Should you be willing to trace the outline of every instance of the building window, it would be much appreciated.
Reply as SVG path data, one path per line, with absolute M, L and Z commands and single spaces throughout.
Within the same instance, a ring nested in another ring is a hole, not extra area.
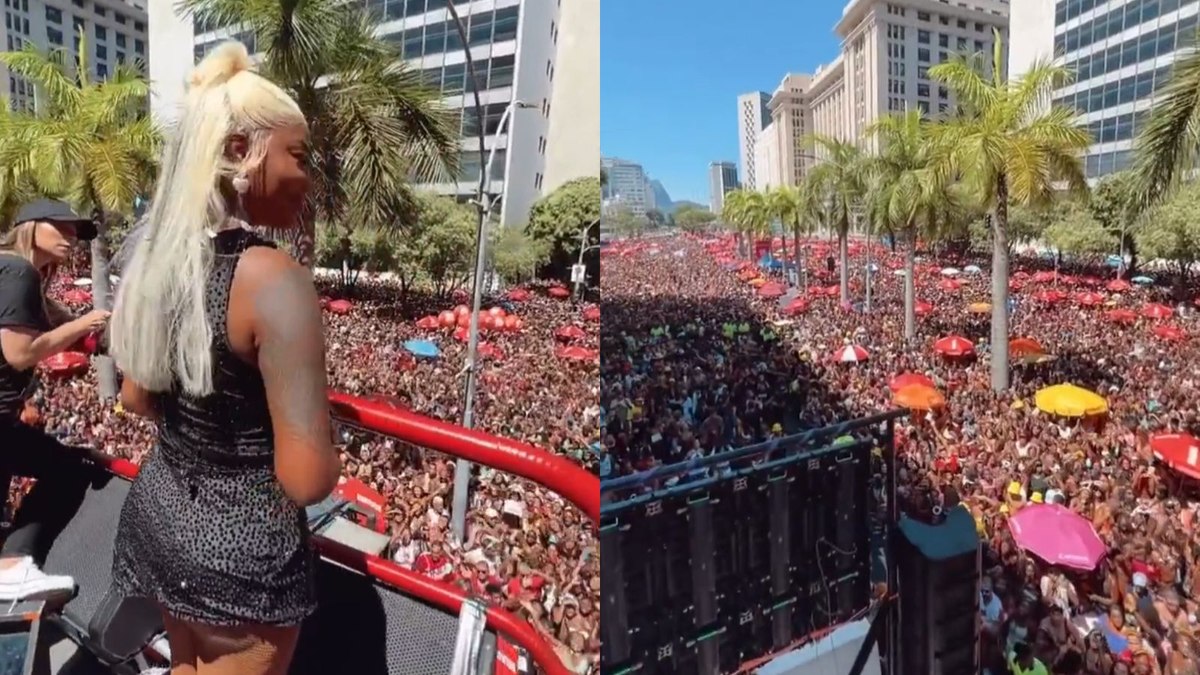
M 108 75 L 108 68 L 106 64 L 102 63 L 97 63 L 96 68 L 96 73 L 99 80 L 107 79 Z
M 107 40 L 107 32 L 106 27 L 95 23 L 94 28 L 94 33 L 97 40 Z
M 918 55 L 918 61 L 928 63 L 930 60 L 930 53 L 929 49 L 923 48 L 919 48 L 917 53 Z
M 917 16 L 918 20 L 926 22 L 930 21 L 930 15 L 928 12 L 918 11 Z
M 121 51 L 116 51 L 116 59 L 119 64 L 124 64 L 127 62 L 126 53 Z
M 99 59 L 107 59 L 107 46 L 98 43 L 95 47 L 95 56 Z
M 926 30 L 918 30 L 918 44 L 930 44 L 930 32 Z
M 120 12 L 114 10 L 113 18 L 116 23 L 120 25 L 127 25 L 127 17 Z
M 94 13 L 99 17 L 107 17 L 107 12 L 106 8 L 101 5 L 97 4 L 93 6 Z
M 116 46 L 120 48 L 126 48 L 126 35 L 118 32 L 115 35 Z
M 134 21 L 134 27 L 135 31 L 142 33 L 146 32 L 146 26 L 144 22 L 138 21 Z
M 949 36 L 946 34 L 939 34 L 938 39 L 939 47 L 944 48 L 949 48 Z
M 917 88 L 917 96 L 922 97 L 928 98 L 930 94 L 930 86 L 926 83 L 918 83 Z
M 85 1 L 83 0 L 72 0 L 73 5 L 81 8 L 85 7 Z
M 47 41 L 53 45 L 62 46 L 64 38 L 62 31 L 48 26 L 47 29 Z
M 62 13 L 60 9 L 47 5 L 45 8 L 45 17 L 48 23 L 62 24 Z
M 144 55 L 145 51 L 145 45 L 143 40 L 139 39 L 134 39 L 134 49 L 135 53 L 140 55 Z

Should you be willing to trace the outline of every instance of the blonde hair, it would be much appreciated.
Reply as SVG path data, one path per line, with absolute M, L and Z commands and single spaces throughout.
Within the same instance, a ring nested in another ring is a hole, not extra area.
M 27 221 L 12 227 L 0 236 L 0 251 L 17 255 L 34 264 L 36 249 L 36 230 L 39 223 L 35 221 Z M 43 292 L 48 287 L 59 265 L 51 263 L 44 266 L 38 270 L 42 277 Z
M 301 110 L 286 92 L 253 71 L 249 53 L 240 42 L 225 42 L 213 50 L 191 73 L 176 130 L 164 153 L 158 182 L 146 219 L 145 236 L 139 236 L 124 267 L 109 330 L 110 352 L 123 372 L 152 393 L 170 391 L 177 381 L 186 394 L 197 397 L 212 394 L 212 321 L 225 321 L 225 317 L 207 316 L 205 306 L 206 288 L 214 257 L 211 232 L 222 228 L 234 214 L 226 197 L 230 178 L 254 170 L 263 160 L 272 130 L 286 126 L 306 123 Z M 234 134 L 246 136 L 249 147 L 246 159 L 234 162 L 226 156 L 226 142 Z

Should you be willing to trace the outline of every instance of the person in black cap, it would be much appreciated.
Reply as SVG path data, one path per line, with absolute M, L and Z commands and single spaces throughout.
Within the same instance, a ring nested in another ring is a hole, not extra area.
M 0 550 L 0 601 L 72 595 L 75 583 L 70 577 L 45 575 L 39 568 L 37 560 L 45 555 L 51 541 L 70 520 L 83 497 L 90 475 L 84 450 L 66 447 L 54 438 L 21 422 L 20 413 L 35 387 L 34 368 L 42 359 L 63 351 L 87 335 L 105 328 L 109 313 L 96 310 L 76 319 L 45 296 L 58 265 L 70 255 L 78 240 L 94 237 L 97 231 L 89 219 L 78 216 L 62 201 L 43 199 L 26 204 L 18 213 L 13 227 L 0 236 L 0 479 L 15 475 L 37 478 L 36 485 L 18 510 L 13 529 Z

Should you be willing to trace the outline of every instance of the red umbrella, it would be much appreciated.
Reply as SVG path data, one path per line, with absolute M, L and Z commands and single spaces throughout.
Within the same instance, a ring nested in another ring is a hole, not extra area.
M 592 321 L 599 321 L 601 318 L 601 312 L 599 307 L 595 306 L 590 306 L 583 310 L 582 316 L 585 320 Z
M 333 313 L 342 315 L 347 314 L 350 312 L 353 306 L 351 302 L 347 300 L 340 299 L 329 301 L 326 306 L 327 310 Z
M 918 316 L 925 316 L 933 313 L 934 309 L 933 305 L 927 302 L 921 301 L 916 301 L 914 308 L 914 313 Z
M 939 288 L 945 291 L 956 291 L 960 289 L 963 284 L 963 282 L 957 279 L 947 278 L 943 278 L 938 283 Z
M 868 359 L 868 353 L 863 347 L 856 345 L 847 345 L 835 351 L 832 356 L 832 361 L 843 363 L 856 363 L 864 361 Z
M 430 330 L 439 328 L 439 316 L 425 316 L 416 321 L 416 326 L 421 329 L 426 330 Z
M 511 290 L 507 294 L 507 298 L 513 301 L 520 302 L 528 301 L 532 294 L 527 289 L 521 288 L 516 288 Z
M 453 336 L 455 339 L 465 343 L 469 341 L 469 328 L 466 326 L 460 326 L 454 331 Z
M 87 355 L 79 352 L 62 352 L 43 359 L 40 365 L 54 375 L 61 376 L 73 375 L 86 371 L 89 365 L 89 359 Z
M 1187 338 L 1186 332 L 1176 326 L 1170 325 L 1156 325 L 1152 331 L 1154 335 L 1163 339 L 1177 341 L 1181 341 Z
M 570 297 L 570 291 L 564 287 L 560 286 L 553 286 L 548 289 L 547 293 L 552 297 L 560 299 L 564 299 Z
M 1188 434 L 1158 434 L 1151 437 L 1150 442 L 1155 458 L 1181 474 L 1190 478 L 1200 480 L 1200 441 Z
M 564 341 L 580 340 L 586 338 L 587 334 L 585 331 L 577 326 L 571 325 L 564 326 L 556 330 L 554 334 L 557 339 Z
M 757 293 L 760 297 L 767 298 L 777 298 L 782 296 L 786 293 L 786 289 L 781 284 L 773 282 L 769 282 L 758 288 Z
M 1131 287 L 1130 283 L 1122 279 L 1116 279 L 1108 282 L 1105 286 L 1110 292 L 1121 292 L 1128 291 Z
M 571 360 L 588 361 L 596 359 L 598 354 L 592 350 L 577 346 L 570 346 L 559 349 L 556 353 L 559 357 L 564 359 Z
M 1046 303 L 1054 303 L 1064 299 L 1068 296 L 1061 291 L 1053 290 L 1045 290 L 1034 294 L 1032 298 L 1036 301 Z
M 1106 313 L 1106 316 L 1112 321 L 1118 323 L 1133 323 L 1137 321 L 1137 316 L 1133 311 L 1126 309 L 1115 309 Z
M 1035 273 L 1032 277 L 1032 281 L 1035 283 L 1048 283 L 1056 280 L 1057 276 L 1056 272 L 1043 271 Z
M 909 386 L 924 386 L 933 389 L 937 389 L 933 380 L 927 376 L 917 373 L 905 373 L 896 376 L 889 382 L 889 387 L 893 392 L 897 392 Z
M 1157 303 L 1148 303 L 1142 307 L 1142 312 L 1143 316 L 1154 319 L 1166 319 L 1171 317 L 1174 313 L 1171 307 Z
M 810 305 L 808 301 L 802 298 L 797 298 L 793 300 L 782 310 L 784 314 L 793 316 L 804 313 L 809 309 Z
M 948 336 L 940 339 L 935 342 L 934 347 L 935 351 L 946 356 L 966 356 L 974 353 L 974 347 L 972 342 L 965 338 L 958 336 Z
M 1076 300 L 1080 305 L 1087 306 L 1095 306 L 1103 304 L 1105 299 L 1104 296 L 1094 292 L 1085 292 L 1077 295 Z

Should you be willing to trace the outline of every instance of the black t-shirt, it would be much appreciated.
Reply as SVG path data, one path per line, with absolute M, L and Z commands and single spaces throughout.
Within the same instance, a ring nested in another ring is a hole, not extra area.
M 0 328 L 27 328 L 45 332 L 50 328 L 41 291 L 41 276 L 33 265 L 22 257 L 8 253 L 0 253 Z M 33 369 L 18 371 L 9 365 L 0 349 L 0 421 L 17 417 L 32 387 L 34 375 Z

